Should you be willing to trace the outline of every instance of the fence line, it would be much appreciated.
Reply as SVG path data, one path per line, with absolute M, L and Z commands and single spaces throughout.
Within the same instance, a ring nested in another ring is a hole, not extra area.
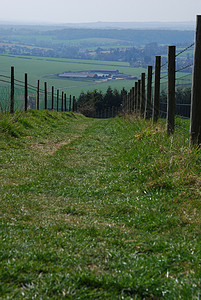
M 12 65 L 11 70 L 11 75 L 7 76 L 0 73 L 0 92 L 1 96 L 0 109 L 1 112 L 9 112 L 13 114 L 15 110 L 20 110 L 24 109 L 26 112 L 29 108 L 44 109 L 62 111 L 76 111 L 77 109 L 76 101 L 74 95 L 74 102 L 71 101 L 71 94 L 68 98 L 64 91 L 57 97 L 57 94 L 58 89 L 52 87 L 50 92 L 48 89 L 48 85 L 47 82 L 44 82 L 44 88 L 40 88 L 40 80 L 37 81 L 37 86 L 28 83 L 28 76 L 26 72 L 24 81 L 16 79 L 14 73 L 14 68 Z M 53 100 L 57 98 L 57 102 Z M 51 97 L 51 99 L 48 98 Z
M 153 122 L 156 123 L 159 117 L 167 117 L 167 130 L 168 134 L 173 134 L 175 126 L 182 128 L 181 124 L 175 123 L 175 116 L 181 116 L 185 119 L 190 117 L 191 123 L 190 132 L 192 145 L 197 144 L 201 144 L 201 77 L 201 16 L 197 16 L 196 35 L 195 42 L 180 51 L 176 55 L 176 46 L 168 46 L 168 61 L 161 65 L 161 56 L 155 56 L 155 67 L 153 72 L 152 66 L 148 66 L 147 71 L 147 75 L 142 73 L 139 79 L 124 98 L 122 106 L 123 111 L 135 113 L 142 118 L 148 119 L 152 116 Z M 76 99 L 70 95 L 68 98 L 64 92 L 59 93 L 60 90 L 53 87 L 51 92 L 48 90 L 46 81 L 44 84 L 44 89 L 41 89 L 39 79 L 37 82 L 37 87 L 32 85 L 28 84 L 27 75 L 24 82 L 16 79 L 14 75 L 14 67 L 11 67 L 11 76 L 7 76 L 0 74 L 0 82 L 6 84 L 4 88 L 4 93 L 8 92 L 8 87 L 11 86 L 7 97 L 10 101 L 10 113 L 14 113 L 16 101 L 18 104 L 23 101 L 23 106 L 26 111 L 29 107 L 34 108 L 34 103 L 37 110 L 41 108 L 40 95 L 44 96 L 43 105 L 45 109 L 55 109 L 58 111 L 77 111 Z M 180 56 L 190 50 L 195 45 L 194 56 L 194 64 L 190 63 L 187 54 L 186 64 L 183 63 L 184 59 L 180 60 Z M 106 110 L 98 114 L 99 117 L 106 117 L 115 115 L 113 107 L 110 110 Z M 186 97 L 182 103 L 180 93 L 186 92 Z M 51 95 L 51 101 L 48 101 L 48 95 Z M 147 85 L 145 85 L 145 78 L 147 78 Z M 36 101 L 34 96 L 32 95 L 36 95 Z M 30 91 L 34 92 L 31 95 Z M 22 87 L 24 91 L 22 94 Z M 1 103 L 0 108 L 2 109 Z
M 168 46 L 168 61 L 161 65 L 161 56 L 155 56 L 155 70 L 151 73 L 152 77 L 150 80 L 150 66 L 148 66 L 147 73 L 147 89 L 144 114 L 140 111 L 139 115 L 139 107 L 143 108 L 143 103 L 138 103 L 139 100 L 144 101 L 142 94 L 138 96 L 140 90 L 138 87 L 136 92 L 136 84 L 130 91 L 126 97 L 124 97 L 122 108 L 125 112 L 131 112 L 148 119 L 152 116 L 153 122 L 157 122 L 159 116 L 167 118 L 167 130 L 168 134 L 173 134 L 175 126 L 189 132 L 189 129 L 183 127 L 179 122 L 177 116 L 181 117 L 184 119 L 191 119 L 191 125 L 190 129 L 191 139 L 191 144 L 201 144 L 201 83 L 201 16 L 197 16 L 196 41 L 180 51 L 176 55 L 176 46 Z M 195 45 L 194 56 L 194 64 L 190 63 L 187 57 L 185 65 L 181 64 L 180 56 L 187 52 L 187 51 Z M 139 82 L 143 80 L 141 74 L 141 79 L 137 81 Z M 193 68 L 193 79 L 192 76 L 192 66 Z M 150 105 L 150 99 L 152 100 Z

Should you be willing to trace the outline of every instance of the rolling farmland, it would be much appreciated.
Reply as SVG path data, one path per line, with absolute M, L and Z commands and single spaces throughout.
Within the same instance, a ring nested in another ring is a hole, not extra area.
M 104 91 L 110 86 L 119 90 L 123 88 L 129 89 L 133 86 L 134 80 L 112 80 L 108 81 L 87 79 L 64 79 L 58 78 L 57 74 L 68 71 L 73 72 L 95 69 L 118 69 L 122 73 L 138 77 L 146 69 L 140 68 L 131 68 L 127 62 L 110 62 L 87 60 L 63 59 L 59 58 L 31 57 L 15 55 L 0 55 L 0 62 L 1 66 L 0 70 L 0 74 L 8 76 L 10 75 L 10 67 L 15 66 L 15 76 L 17 80 L 24 80 L 24 73 L 28 73 L 28 82 L 35 86 L 38 79 L 43 87 L 43 82 L 47 81 L 49 89 L 53 86 L 58 89 L 62 89 L 67 95 L 71 94 L 78 97 L 82 91 L 87 92 L 85 91 L 97 89 Z

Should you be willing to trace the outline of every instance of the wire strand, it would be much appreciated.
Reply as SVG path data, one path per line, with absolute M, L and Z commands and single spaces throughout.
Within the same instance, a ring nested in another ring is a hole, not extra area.
M 193 66 L 193 64 L 189 64 L 191 65 L 188 65 L 177 70 L 176 69 L 176 73 L 186 69 L 192 66 Z
M 187 47 L 178 53 L 177 52 L 176 57 L 180 55 L 186 51 L 190 48 L 196 44 L 194 43 L 193 43 Z

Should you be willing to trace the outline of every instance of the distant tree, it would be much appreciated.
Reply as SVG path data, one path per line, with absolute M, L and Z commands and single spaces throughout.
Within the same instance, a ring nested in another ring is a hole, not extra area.
M 121 107 L 124 95 L 128 93 L 127 92 L 124 87 L 120 92 L 116 89 L 112 90 L 113 89 L 109 86 L 105 94 L 104 94 L 96 89 L 93 92 L 89 91 L 86 93 L 82 92 L 79 97 L 77 102 L 78 106 L 80 112 L 86 116 L 91 117 L 92 117 L 98 112 L 102 111 L 102 110 L 114 107 L 119 108 Z
M 113 97 L 114 97 L 112 88 L 109 86 L 107 90 L 105 95 L 104 96 L 104 104 L 105 108 L 113 107 L 112 106 L 113 101 L 114 103 Z
M 176 103 L 190 104 L 191 102 L 191 88 L 185 88 L 179 87 L 178 89 L 177 87 L 176 94 Z

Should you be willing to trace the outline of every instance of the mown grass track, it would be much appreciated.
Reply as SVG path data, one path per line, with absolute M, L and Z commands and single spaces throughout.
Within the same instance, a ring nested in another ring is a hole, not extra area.
M 201 158 L 199 149 L 190 149 L 188 145 L 188 135 L 178 131 L 172 138 L 166 135 L 165 126 L 161 120 L 155 127 L 149 122 L 137 120 L 132 116 L 103 120 L 88 119 L 76 114 L 50 112 L 46 111 L 30 111 L 26 114 L 20 113 L 10 116 L 1 116 L 0 123 L 0 199 L 1 232 L 0 247 L 0 298 L 5 299 L 163 299 L 200 299 L 201 259 L 201 239 L 200 230 L 201 204 L 201 174 L 200 166 Z

